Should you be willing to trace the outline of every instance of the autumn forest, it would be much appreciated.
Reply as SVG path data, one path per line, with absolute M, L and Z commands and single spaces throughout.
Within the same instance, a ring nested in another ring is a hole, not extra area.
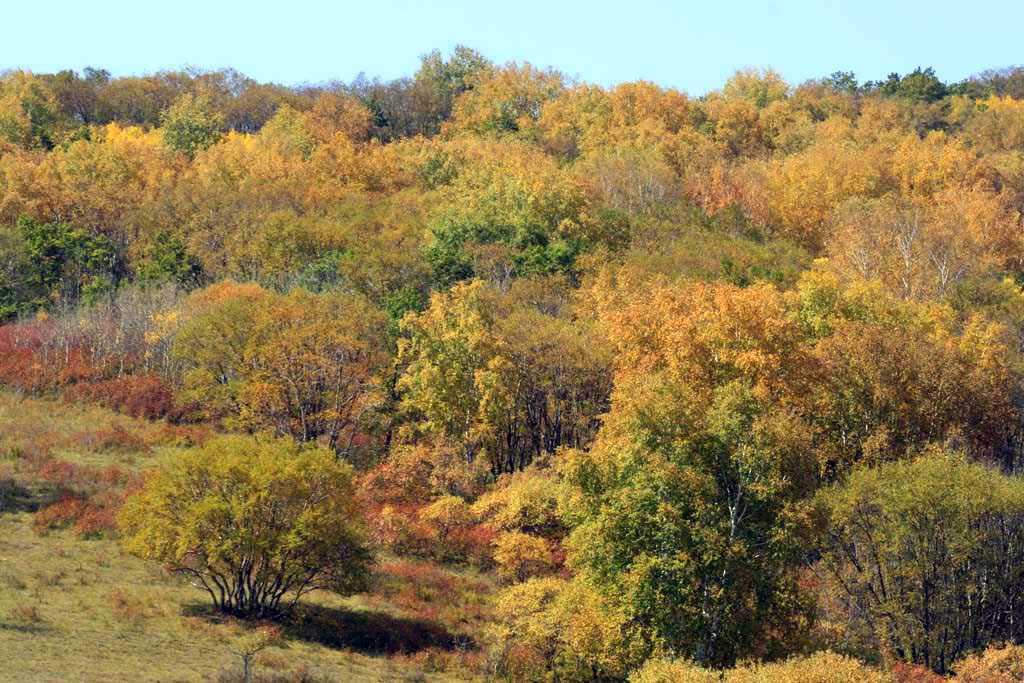
M 739 70 L 716 91 L 695 96 L 640 80 L 604 88 L 525 63 L 496 64 L 469 47 L 426 54 L 412 77 L 286 86 L 258 82 L 235 71 L 182 70 L 118 78 L 101 69 L 0 73 L 0 652 L 19 662 L 1 680 L 292 682 L 360 681 L 522 681 L 560 683 L 1006 683 L 1024 678 L 1024 67 L 1006 68 L 947 83 L 929 67 L 865 83 L 847 71 L 796 84 L 768 68 Z

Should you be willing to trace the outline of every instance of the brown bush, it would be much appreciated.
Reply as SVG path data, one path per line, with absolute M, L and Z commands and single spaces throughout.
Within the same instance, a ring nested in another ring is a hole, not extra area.
M 63 393 L 65 400 L 71 402 L 87 401 L 99 404 L 110 409 L 127 415 L 149 419 L 157 419 L 167 416 L 174 407 L 172 390 L 161 378 L 153 375 L 128 375 L 114 379 L 84 383 L 80 382 L 65 389 Z

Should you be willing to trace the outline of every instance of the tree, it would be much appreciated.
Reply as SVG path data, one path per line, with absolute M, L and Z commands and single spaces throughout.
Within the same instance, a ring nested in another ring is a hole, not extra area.
M 174 355 L 185 365 L 185 394 L 216 415 L 229 416 L 232 424 L 254 431 L 267 429 L 305 441 L 322 439 L 338 453 L 348 453 L 362 426 L 362 421 L 379 403 L 375 375 L 381 364 L 384 335 L 383 317 L 362 298 L 337 292 L 316 295 L 300 289 L 281 296 L 257 288 L 204 307 L 182 325 L 174 340 Z
M 146 260 L 139 264 L 136 275 L 138 280 L 155 284 L 174 283 L 183 287 L 192 287 L 197 285 L 202 274 L 202 269 L 198 259 L 187 252 L 185 243 L 178 237 L 166 231 L 162 231 L 157 236 L 149 251 Z
M 607 357 L 601 345 L 587 342 L 586 327 L 526 304 L 516 293 L 530 290 L 515 289 L 505 297 L 478 280 L 455 286 L 450 292 L 433 295 L 430 308 L 420 314 L 409 314 L 402 323 L 408 338 L 400 341 L 399 358 L 406 368 L 397 384 L 417 434 L 451 441 L 461 447 L 468 462 L 483 457 L 495 475 L 524 468 L 537 456 L 564 445 L 583 446 L 591 441 L 607 399 Z
M 564 77 L 554 70 L 541 70 L 527 63 L 520 65 L 512 63 L 501 67 L 474 69 L 472 87 L 455 98 L 453 116 L 450 126 L 452 132 L 463 131 L 500 135 L 514 134 L 531 126 L 540 116 L 544 103 L 559 96 L 564 90 Z
M 957 659 L 988 644 L 1021 638 L 1022 592 L 1018 573 L 1024 554 L 1024 483 L 955 454 L 932 449 L 916 460 L 856 470 L 846 483 L 821 492 L 817 500 L 826 522 L 820 548 L 824 567 L 846 597 L 850 621 L 864 623 L 873 635 L 900 660 L 922 663 L 941 673 L 947 671 Z
M 352 470 L 327 449 L 302 447 L 289 438 L 268 440 L 245 437 L 220 437 L 199 448 L 190 449 L 159 468 L 144 489 L 127 500 L 119 516 L 126 549 L 137 556 L 162 563 L 166 569 L 187 576 L 194 585 L 206 591 L 217 610 L 245 618 L 277 618 L 290 611 L 304 594 L 316 589 L 348 594 L 363 587 L 370 558 L 353 489 Z
M 1014 450 L 1006 448 L 1018 412 L 1012 399 L 1018 381 L 1008 328 L 979 311 L 958 322 L 949 307 L 902 301 L 886 293 L 879 283 L 857 283 L 843 289 L 834 274 L 811 271 L 802 277 L 793 301 L 793 312 L 816 340 L 811 353 L 817 378 L 802 396 L 804 414 L 820 435 L 817 448 L 824 478 L 840 477 L 858 462 L 876 463 L 910 456 L 928 444 L 954 439 L 973 456 L 1002 463 L 1008 470 L 1016 467 Z
M 222 115 L 214 111 L 208 96 L 187 93 L 178 97 L 170 107 L 161 114 L 161 132 L 165 144 L 172 150 L 183 154 L 191 158 L 199 151 L 207 148 L 219 141 L 224 124 Z
M 490 61 L 474 50 L 458 44 L 446 61 L 439 50 L 434 50 L 420 57 L 421 65 L 414 77 L 413 88 L 418 100 L 417 112 L 422 120 L 419 124 L 420 132 L 426 135 L 434 135 L 440 132 L 442 123 L 450 118 L 455 98 L 473 87 L 492 66 Z
M 111 75 L 107 70 L 86 67 L 81 75 L 72 70 L 65 70 L 51 76 L 44 78 L 53 94 L 62 116 L 68 121 L 86 125 L 96 123 L 98 118 L 99 90 L 110 83 Z
M 784 99 L 788 95 L 789 87 L 778 72 L 771 69 L 746 69 L 735 72 L 722 89 L 722 95 L 728 99 L 743 99 L 753 104 L 759 109 L 763 109 L 773 102 Z
M 91 233 L 62 222 L 40 223 L 23 216 L 18 221 L 18 231 L 24 246 L 26 258 L 31 267 L 27 283 L 41 296 L 35 303 L 43 306 L 62 297 L 71 302 L 78 302 L 80 298 L 90 302 L 113 286 L 120 275 L 120 260 L 110 240 L 104 235 Z
M 50 150 L 59 139 L 57 127 L 57 104 L 51 91 L 41 79 L 27 72 L 21 71 L 11 71 L 0 76 L 0 141 L 6 141 L 20 146 L 25 149 L 38 148 Z
M 637 300 L 606 313 L 606 329 L 615 341 L 617 369 L 611 409 L 591 451 L 573 453 L 564 468 L 572 490 L 566 505 L 571 528 L 569 564 L 594 584 L 615 608 L 622 610 L 629 625 L 627 639 L 644 652 L 668 651 L 712 667 L 784 650 L 806 623 L 795 576 L 802 544 L 797 530 L 815 481 L 815 465 L 809 447 L 809 434 L 792 410 L 788 396 L 797 395 L 805 359 L 777 294 L 765 285 L 748 288 L 695 284 L 643 289 Z
M 882 87 L 883 93 L 909 99 L 913 101 L 927 103 L 940 100 L 946 96 L 948 92 L 947 86 L 936 77 L 933 67 L 924 68 L 918 67 L 912 72 L 902 77 L 890 75 L 889 79 Z

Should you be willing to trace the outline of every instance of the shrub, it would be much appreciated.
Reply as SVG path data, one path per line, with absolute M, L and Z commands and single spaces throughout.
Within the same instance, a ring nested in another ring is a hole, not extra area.
M 217 438 L 201 448 L 191 449 L 160 468 L 145 489 L 128 498 L 119 515 L 127 550 L 143 558 L 158 561 L 168 569 L 188 576 L 207 591 L 216 609 L 245 618 L 274 618 L 288 612 L 305 593 L 319 588 L 345 594 L 362 588 L 367 576 L 369 556 L 353 491 L 351 467 L 339 461 L 329 449 L 302 446 L 287 438 L 265 440 L 238 436 Z
M 550 546 L 545 539 L 517 531 L 512 531 L 499 534 L 494 542 L 494 557 L 499 575 L 507 581 L 523 582 L 530 577 L 545 573 L 550 570 L 553 564 Z
M 46 535 L 49 531 L 69 527 L 76 523 L 85 513 L 88 507 L 88 501 L 79 497 L 68 495 L 35 513 L 32 522 L 34 531 L 40 535 Z
M 760 663 L 741 665 L 720 673 L 702 669 L 691 662 L 678 660 L 651 660 L 629 678 L 630 683 L 799 683 L 897 683 L 890 673 L 866 665 L 852 658 L 828 652 L 819 652 L 807 657 L 796 657 L 783 662 L 764 664 Z
M 88 499 L 75 495 L 67 494 L 54 503 L 36 512 L 33 516 L 33 530 L 40 535 L 45 535 L 54 530 L 73 527 L 82 538 L 97 538 L 112 535 L 116 528 L 115 511 L 120 501 L 116 496 L 108 495 L 93 499 Z
M 170 387 L 159 377 L 152 375 L 128 375 L 114 379 L 89 383 L 80 383 L 64 389 L 64 399 L 70 402 L 83 401 L 94 402 L 121 413 L 135 417 L 155 419 L 168 415 L 173 407 L 173 395 Z
M 666 660 L 652 659 L 629 678 L 629 683 L 717 683 L 721 680 L 718 673 L 703 669 L 691 662 L 683 660 Z
M 939 675 L 922 665 L 912 665 L 901 662 L 897 662 L 892 665 L 891 672 L 898 683 L 944 683 L 948 680 L 943 676 Z
M 1016 683 L 1024 679 L 1024 645 L 1006 645 L 990 647 L 979 655 L 972 655 L 967 657 L 954 665 L 956 683 Z

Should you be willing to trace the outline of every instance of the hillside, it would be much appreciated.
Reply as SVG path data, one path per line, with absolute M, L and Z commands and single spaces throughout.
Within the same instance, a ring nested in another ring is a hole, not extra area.
M 998 683 L 1024 675 L 1024 412 L 1024 68 L 1008 68 L 949 83 L 928 67 L 866 83 L 843 71 L 795 85 L 770 69 L 740 69 L 717 90 L 696 96 L 643 81 L 601 87 L 525 63 L 496 64 L 472 49 L 427 53 L 411 77 L 292 86 L 258 82 L 234 71 L 183 70 L 117 78 L 103 70 L 0 73 L 0 580 L 0 680 L 291 681 L 771 682 Z

